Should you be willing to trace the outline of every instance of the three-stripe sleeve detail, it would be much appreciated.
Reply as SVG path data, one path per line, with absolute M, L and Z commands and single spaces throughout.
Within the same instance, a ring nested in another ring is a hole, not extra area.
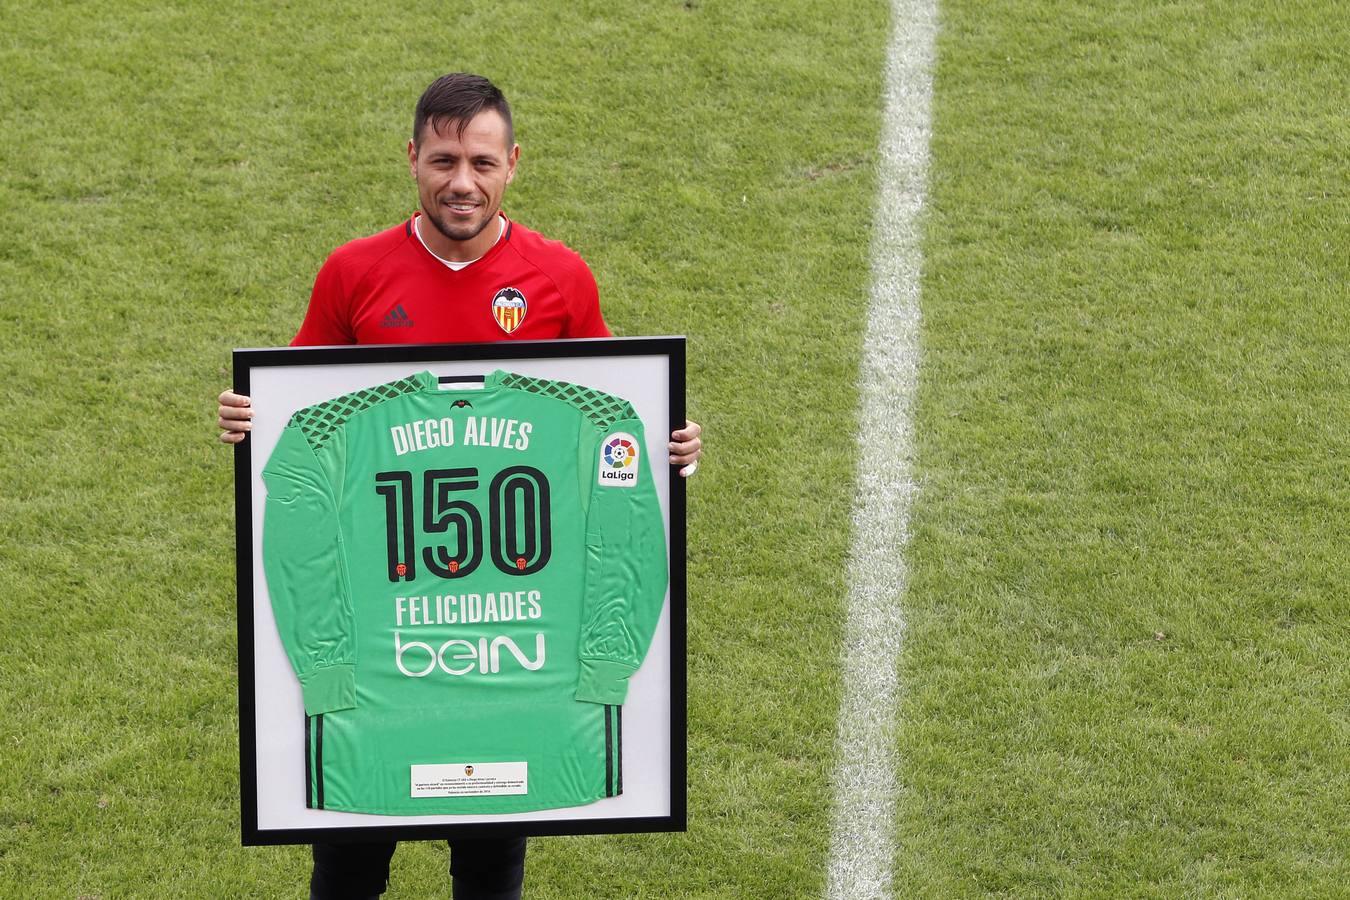
M 322 759 L 323 714 L 305 717 L 305 765 L 306 787 L 306 808 L 324 809 L 324 791 Z
M 622 793 L 622 749 L 621 706 L 607 704 L 604 708 L 605 736 L 605 797 L 612 797 Z

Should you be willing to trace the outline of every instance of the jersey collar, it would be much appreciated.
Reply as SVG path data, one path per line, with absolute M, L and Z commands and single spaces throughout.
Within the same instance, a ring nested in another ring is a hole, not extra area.
M 452 382 L 442 386 L 437 375 L 429 370 L 424 370 L 412 376 L 420 381 L 423 389 L 443 393 L 454 393 L 460 390 L 467 395 L 476 394 L 494 390 L 501 386 L 502 381 L 508 374 L 500 368 L 484 374 L 481 387 L 476 384 L 471 386 L 457 385 Z
M 513 228 L 513 222 L 500 209 L 497 214 L 501 222 L 499 237 L 484 255 L 463 265 L 453 269 L 446 265 L 444 260 L 432 252 L 426 245 L 417 228 L 417 220 L 423 214 L 419 210 L 414 212 L 405 224 L 405 235 L 420 247 L 425 254 L 438 263 L 447 271 L 452 272 L 464 271 L 488 259 L 495 257 L 510 240 Z

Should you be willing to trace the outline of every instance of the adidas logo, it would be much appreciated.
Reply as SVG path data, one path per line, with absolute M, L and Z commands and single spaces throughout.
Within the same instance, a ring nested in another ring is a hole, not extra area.
M 401 304 L 397 305 L 384 316 L 381 327 L 389 328 L 408 327 L 412 327 L 414 323 L 403 309 Z

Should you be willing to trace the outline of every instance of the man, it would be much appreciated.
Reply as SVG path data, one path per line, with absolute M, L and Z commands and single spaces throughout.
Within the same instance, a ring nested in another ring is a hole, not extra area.
M 506 186 L 513 180 L 520 150 L 514 140 L 510 109 L 502 93 L 485 78 L 456 72 L 431 83 L 418 102 L 408 151 L 410 170 L 418 189 L 419 211 L 401 225 L 337 248 L 317 275 L 306 316 L 292 344 L 297 346 L 363 343 L 436 343 L 611 336 L 599 309 L 597 286 L 586 264 L 574 251 L 510 220 L 499 210 Z M 453 893 L 456 900 L 504 900 L 521 896 L 525 839 L 451 840 Z M 313 898 L 370 898 L 385 891 L 394 843 L 315 845 L 311 892 Z M 220 440 L 235 444 L 249 433 L 253 413 L 249 398 L 226 390 L 219 398 Z M 690 422 L 670 436 L 670 459 L 685 477 L 695 472 L 701 452 L 700 425 Z

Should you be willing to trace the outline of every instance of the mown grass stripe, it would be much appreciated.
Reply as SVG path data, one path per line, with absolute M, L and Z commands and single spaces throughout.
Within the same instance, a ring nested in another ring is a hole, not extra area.
M 889 896 L 893 847 L 892 821 L 897 790 L 893 744 L 889 732 L 897 696 L 897 660 L 904 624 L 901 600 L 908 578 L 904 553 L 915 486 L 912 471 L 912 412 L 919 367 L 919 286 L 921 259 L 919 218 L 926 187 L 936 10 L 935 0 L 895 0 L 883 89 L 885 98 L 879 159 L 879 181 L 871 251 L 872 285 L 860 380 L 859 456 L 849 577 L 850 592 L 842 662 L 844 682 L 837 737 L 836 801 L 827 888 L 829 898 L 868 898 Z

